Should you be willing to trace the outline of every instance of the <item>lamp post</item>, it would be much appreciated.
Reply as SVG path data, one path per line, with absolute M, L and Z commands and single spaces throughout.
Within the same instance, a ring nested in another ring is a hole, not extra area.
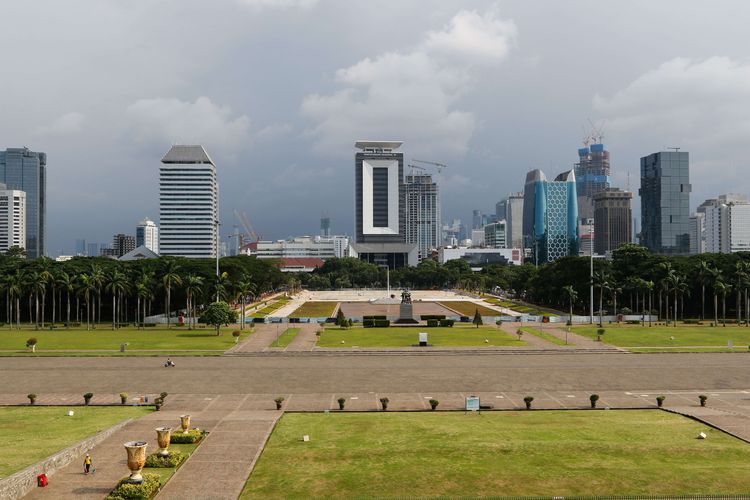
M 594 243 L 593 239 L 594 237 L 594 217 L 590 221 L 589 233 L 590 237 L 590 304 L 590 324 L 594 324 L 594 282 L 593 265 Z
M 215 227 L 215 234 L 216 256 L 216 264 L 215 262 L 216 270 L 216 302 L 219 302 L 220 297 L 219 294 L 219 275 L 219 261 L 220 249 L 219 230 L 220 222 L 218 218 L 214 219 Z

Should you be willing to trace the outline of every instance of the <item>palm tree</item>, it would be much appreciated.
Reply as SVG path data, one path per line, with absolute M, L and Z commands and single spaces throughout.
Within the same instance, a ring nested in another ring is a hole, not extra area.
M 603 296 L 604 290 L 609 288 L 609 283 L 607 279 L 606 273 L 603 271 L 599 271 L 594 274 L 594 286 L 599 288 L 599 299 L 600 297 L 599 306 L 599 327 L 603 326 Z
M 153 299 L 154 294 L 149 285 L 148 279 L 147 277 L 143 277 L 136 285 L 136 294 L 138 302 L 137 306 L 136 323 L 139 323 L 138 317 L 140 314 L 141 303 L 143 306 L 143 310 L 139 325 L 144 325 L 146 316 L 146 303 Z
M 227 302 L 232 292 L 232 283 L 228 276 L 228 272 L 222 272 L 219 277 L 215 278 L 214 290 L 213 294 L 215 295 L 217 301 L 222 300 Z
M 573 305 L 576 300 L 577 300 L 578 296 L 577 292 L 572 285 L 569 285 L 562 288 L 565 295 L 569 300 L 570 310 L 569 308 L 570 314 L 569 324 L 572 325 Z M 243 311 L 244 313 L 244 308 Z
M 183 282 L 181 276 L 179 275 L 180 267 L 176 261 L 170 258 L 165 258 L 163 262 L 161 273 L 161 277 L 166 293 L 165 313 L 167 317 L 167 322 L 168 328 L 170 328 L 171 298 L 171 289 L 173 284 L 179 285 Z
M 255 292 L 256 286 L 249 278 L 247 275 L 243 275 L 237 283 L 236 287 L 239 294 L 240 301 L 241 305 L 241 317 L 240 330 L 244 329 L 246 316 L 245 313 L 245 301 L 248 296 L 253 296 Z
M 736 310 L 737 324 L 740 325 L 742 317 L 742 290 L 744 282 L 746 281 L 748 277 L 745 262 L 741 261 L 737 261 L 735 264 L 735 270 L 734 275 L 735 279 L 736 303 Z
M 66 328 L 69 328 L 70 322 L 70 293 L 75 290 L 75 277 L 70 275 L 63 271 L 57 276 L 57 283 L 66 294 L 66 305 L 67 309 L 66 322 Z
M 34 317 L 35 329 L 39 328 L 39 300 L 40 292 L 43 297 L 46 291 L 47 278 L 39 272 L 34 271 L 27 275 L 27 283 L 31 292 L 33 293 L 34 299 Z
M 17 329 L 20 329 L 20 296 L 23 294 L 24 290 L 25 277 L 23 271 L 17 269 L 15 274 L 10 279 L 8 286 L 8 293 L 11 299 L 15 298 L 15 305 L 16 323 Z M 12 315 L 13 311 L 11 307 L 11 324 L 12 322 Z
M 708 262 L 704 260 L 700 260 L 696 272 L 696 277 L 698 282 L 701 286 L 701 320 L 705 320 L 705 291 L 706 285 L 712 282 L 712 278 L 714 271 Z
M 722 281 L 717 281 L 714 283 L 715 293 L 716 295 L 717 291 L 722 298 L 722 308 L 723 326 L 726 327 L 726 297 L 731 291 L 732 286 Z
M 95 288 L 96 298 L 95 316 L 91 319 L 95 329 L 97 322 L 101 322 L 101 292 L 106 279 L 105 273 L 100 265 L 94 263 L 91 265 L 91 269 L 89 275 Z
M 661 316 L 662 310 L 662 296 L 665 292 L 667 295 L 666 302 L 668 305 L 668 287 L 666 281 L 669 277 L 674 271 L 671 262 L 667 261 L 668 262 L 661 262 L 658 266 L 659 274 L 662 275 L 658 278 L 659 298 L 659 316 Z M 668 306 L 667 304 L 666 318 L 668 323 L 669 319 Z
M 654 282 L 649 280 L 650 281 L 644 281 L 644 286 L 648 294 L 648 301 L 649 327 L 651 327 L 652 303 L 652 293 L 655 285 Z M 645 302 L 645 296 L 644 299 Z
M 613 282 L 611 287 L 610 289 L 612 293 L 613 299 L 613 311 L 616 318 L 617 315 L 617 298 L 618 294 L 622 293 L 623 289 L 619 287 Z
M 87 321 L 87 330 L 91 330 L 91 299 L 96 290 L 96 286 L 93 278 L 88 274 L 85 273 L 80 275 L 79 280 L 80 283 L 79 288 L 79 294 L 83 295 L 87 310 L 86 323 Z
M 674 293 L 673 326 L 677 327 L 678 311 L 677 307 L 678 301 L 678 297 L 679 291 L 684 282 L 684 278 L 680 275 L 673 271 L 666 279 L 667 289 L 667 300 L 669 297 L 669 293 L 670 291 Z
M 718 299 L 719 289 L 725 287 L 724 279 L 719 270 L 714 270 L 712 273 L 712 283 L 714 302 L 714 325 L 718 327 Z
M 127 291 L 129 287 L 128 284 L 127 276 L 116 269 L 109 278 L 108 282 L 106 285 L 106 290 L 112 294 L 112 328 L 113 330 L 117 328 L 118 318 L 118 311 L 120 311 L 122 306 L 122 301 L 121 297 L 123 293 Z
M 192 329 L 194 325 L 193 317 L 195 316 L 194 309 L 195 311 L 194 298 L 198 294 L 202 293 L 204 281 L 202 277 L 189 274 L 183 282 L 184 288 L 186 295 L 186 304 L 188 319 L 188 328 Z

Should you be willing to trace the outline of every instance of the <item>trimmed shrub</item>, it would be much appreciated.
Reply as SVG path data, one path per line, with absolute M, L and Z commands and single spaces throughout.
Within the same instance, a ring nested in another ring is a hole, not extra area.
M 661 395 L 663 396 L 657 396 L 656 399 L 658 407 L 660 407 L 661 408 L 665 399 L 665 396 Z
M 390 399 L 386 397 L 382 397 L 381 399 L 380 397 L 380 401 L 382 408 L 383 411 L 387 411 L 389 400 Z
M 533 400 L 534 400 L 534 397 L 530 396 L 527 396 L 523 399 L 526 406 L 526 409 L 531 409 L 531 405 Z
M 346 401 L 346 398 L 342 397 L 341 397 L 337 399 L 337 400 L 339 407 L 340 410 L 344 410 Z
M 276 403 L 276 408 L 277 410 L 281 410 L 282 409 L 282 405 L 285 398 L 283 397 L 278 397 L 274 399 L 275 405 Z
M 592 394 L 589 399 L 590 399 L 591 409 L 596 408 L 597 401 L 599 400 L 599 395 L 597 394 Z
M 203 439 L 206 433 L 202 430 L 198 429 L 189 429 L 187 433 L 183 433 L 180 429 L 176 431 L 171 434 L 170 441 L 171 444 L 193 444 L 198 442 Z
M 27 395 L 28 400 L 29 398 L 30 403 L 28 404 L 33 405 L 34 405 L 37 397 L 37 395 L 33 393 L 31 393 Z
M 706 406 L 707 396 L 705 395 L 699 395 L 700 406 L 704 407 Z
M 146 468 L 172 468 L 178 466 L 187 459 L 189 455 L 180 451 L 170 451 L 169 456 L 165 457 L 159 456 L 158 453 L 153 453 L 147 457 L 145 465 Z
M 430 399 L 429 401 L 430 407 L 431 405 L 431 410 L 435 411 L 438 405 L 439 405 L 439 401 L 435 399 Z
M 430 319 L 428 320 L 427 321 L 427 327 L 438 327 L 439 323 L 439 320 L 435 319 Z
M 168 393 L 166 392 L 161 392 L 159 397 L 162 401 L 162 405 L 166 399 L 168 395 Z
M 123 392 L 119 394 L 119 396 L 121 400 L 121 404 L 126 404 L 129 395 L 128 394 L 128 393 Z
M 154 497 L 162 485 L 162 480 L 158 474 L 143 473 L 144 482 L 140 484 L 132 484 L 127 482 L 128 478 L 122 479 L 117 486 L 106 498 L 106 500 L 148 500 Z
M 420 315 L 420 319 L 424 321 L 431 320 L 442 320 L 446 318 L 446 316 L 444 315 Z
M 601 328 L 599 328 L 596 333 L 597 335 L 597 341 L 601 341 L 601 337 L 605 334 L 605 329 Z
M 89 405 L 92 398 L 93 398 L 94 394 L 89 392 L 90 393 L 87 393 L 83 394 L 85 405 Z
M 390 327 L 390 320 L 384 319 L 378 319 L 374 320 L 374 325 L 375 327 L 384 328 Z
M 363 319 L 363 327 L 366 328 L 371 328 L 375 326 L 375 320 L 373 319 Z
M 439 320 L 439 326 L 442 327 L 453 327 L 455 322 L 454 320 L 450 319 L 443 319 Z

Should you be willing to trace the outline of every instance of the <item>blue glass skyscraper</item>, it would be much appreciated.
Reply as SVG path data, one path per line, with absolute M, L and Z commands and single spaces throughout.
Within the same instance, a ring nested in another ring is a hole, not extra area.
M 536 263 L 550 262 L 569 255 L 577 255 L 579 247 L 577 194 L 575 174 L 572 170 L 559 174 L 554 181 L 548 181 L 542 171 L 535 170 L 527 174 L 524 196 L 524 224 L 529 232 L 528 237 L 532 245 L 532 257 Z
M 0 183 L 6 184 L 9 189 L 18 189 L 26 192 L 26 254 L 28 258 L 36 258 L 45 255 L 46 203 L 46 154 L 41 152 L 33 152 L 26 148 L 9 148 L 4 151 L 0 151 Z

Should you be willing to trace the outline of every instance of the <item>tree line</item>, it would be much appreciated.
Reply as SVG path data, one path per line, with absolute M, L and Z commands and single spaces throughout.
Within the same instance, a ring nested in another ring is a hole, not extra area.
M 184 310 L 188 319 L 188 327 L 193 327 L 195 318 L 208 304 L 217 300 L 241 303 L 243 315 L 246 301 L 293 284 L 297 281 L 283 274 L 274 263 L 245 256 L 229 257 L 220 259 L 220 272 L 217 279 L 214 260 L 170 257 L 132 261 L 119 261 L 103 257 L 77 257 L 61 263 L 45 257 L 26 261 L 17 253 L 11 252 L 0 256 L 0 311 L 4 311 L 5 324 L 19 326 L 23 323 L 33 323 L 40 327 L 58 323 L 73 324 L 85 324 L 89 329 L 106 322 L 114 328 L 130 322 L 142 327 L 147 316 L 164 313 L 170 323 L 173 310 Z

